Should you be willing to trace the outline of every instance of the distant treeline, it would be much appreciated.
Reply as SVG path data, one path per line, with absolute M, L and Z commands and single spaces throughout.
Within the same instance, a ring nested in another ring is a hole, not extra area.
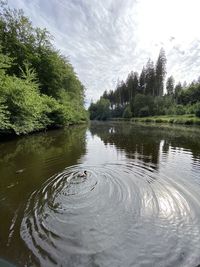
M 78 123 L 87 119 L 87 114 L 84 108 L 84 87 L 79 80 L 73 68 L 68 59 L 61 55 L 59 51 L 55 49 L 52 43 L 52 37 L 46 29 L 35 28 L 30 21 L 24 14 L 22 10 L 10 9 L 4 1 L 0 1 L 0 134 L 10 133 L 23 134 L 48 128 L 67 125 L 69 124 Z
M 200 79 L 193 82 L 189 85 L 179 83 L 175 85 L 175 81 L 172 75 L 166 80 L 166 92 L 164 95 L 164 88 L 166 73 L 166 61 L 165 51 L 161 49 L 155 66 L 151 58 L 143 68 L 140 75 L 136 72 L 129 73 L 125 83 L 124 81 L 118 82 L 117 86 L 115 90 L 105 91 L 99 100 L 95 103 L 91 103 L 89 109 L 90 115 L 90 119 L 105 120 L 112 117 L 116 118 L 121 117 L 127 118 L 136 117 L 142 117 L 156 115 L 181 115 L 186 113 L 200 115 Z

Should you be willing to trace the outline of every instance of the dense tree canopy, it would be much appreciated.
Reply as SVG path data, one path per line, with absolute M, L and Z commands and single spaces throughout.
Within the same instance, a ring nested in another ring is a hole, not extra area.
M 24 14 L 22 10 L 11 9 L 2 1 L 0 1 L 0 122 L 0 129 L 1 133 L 7 132 L 26 133 L 47 128 L 48 127 L 63 126 L 67 124 L 76 123 L 86 119 L 87 115 L 84 109 L 84 87 L 79 80 L 70 62 L 55 49 L 52 44 L 52 37 L 46 29 L 34 28 L 30 20 Z
M 110 108 L 110 102 L 109 100 L 102 97 L 96 104 L 91 104 L 89 109 L 90 113 L 90 116 L 93 121 L 93 119 L 100 120 L 105 120 L 109 118 L 110 116 L 110 111 L 109 106 Z
M 167 79 L 166 86 L 167 94 L 169 95 L 173 95 L 174 93 L 174 84 L 175 82 L 173 76 L 171 76 Z
M 115 90 L 105 91 L 103 94 L 103 98 L 110 101 L 109 111 L 109 117 L 120 117 L 129 118 L 132 116 L 136 116 L 165 115 L 172 114 L 181 115 L 187 113 L 200 114 L 200 105 L 197 103 L 200 102 L 200 78 L 197 82 L 193 81 L 190 85 L 178 83 L 176 85 L 173 76 L 168 77 L 166 83 L 166 91 L 164 95 L 164 85 L 166 73 L 166 59 L 164 50 L 161 49 L 155 66 L 153 61 L 149 59 L 138 76 L 138 72 L 131 71 L 128 75 L 126 81 L 119 81 Z M 91 119 L 101 119 L 101 115 L 99 113 L 95 113 L 100 102 L 92 103 L 89 109 Z

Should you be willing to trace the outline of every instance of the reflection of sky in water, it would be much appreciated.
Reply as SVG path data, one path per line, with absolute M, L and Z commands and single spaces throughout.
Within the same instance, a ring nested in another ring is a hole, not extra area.
M 187 201 L 177 190 L 170 186 L 161 188 L 154 186 L 154 193 L 155 195 L 153 196 L 147 192 L 144 192 L 142 202 L 143 200 L 143 216 L 147 217 L 150 216 L 150 217 L 156 214 L 159 218 L 163 219 L 171 217 L 182 216 L 188 216 L 190 213 L 190 208 L 187 202 Z
M 109 142 L 106 146 L 104 143 L 96 134 L 92 136 L 90 132 L 88 131 L 87 130 L 86 137 L 87 142 L 86 147 L 86 154 L 80 160 L 81 163 L 92 165 L 98 164 L 111 163 L 114 161 L 119 161 L 123 160 L 126 161 L 126 157 L 125 152 L 119 149 L 117 149 L 115 145 L 110 145 Z
M 200 188 L 196 182 L 200 172 L 194 173 L 194 151 L 190 142 L 184 146 L 184 142 L 180 143 L 176 140 L 162 132 L 135 128 L 128 125 L 124 127 L 119 125 L 115 126 L 101 125 L 87 130 L 84 152 L 77 157 L 78 161 L 59 174 L 59 179 L 47 181 L 28 202 L 26 213 L 22 222 L 21 236 L 30 249 L 34 251 L 35 255 L 43 261 L 43 249 L 59 263 L 70 262 L 69 266 L 76 266 L 80 258 L 82 266 L 90 266 L 91 256 L 96 266 L 158 266 L 186 266 L 196 266 L 200 261 L 199 253 L 200 247 L 200 210 L 199 206 L 200 200 Z M 48 230 L 56 233 L 56 237 L 51 236 L 54 246 L 48 245 L 46 239 L 41 238 L 41 234 L 45 234 L 42 227 L 44 224 Z M 88 177 L 77 184 L 76 173 L 87 170 Z M 36 242 L 31 245 L 32 233 Z M 71 177 L 69 184 L 65 183 L 68 177 Z M 38 226 L 41 231 L 33 232 Z M 200 165 L 196 158 L 195 165 Z M 44 214 L 48 214 L 47 218 Z
M 14 259 L 23 252 L 28 257 L 23 246 L 30 245 L 30 241 L 33 237 L 38 246 L 33 245 L 38 253 L 43 256 L 43 249 L 47 250 L 49 255 L 57 257 L 60 264 L 61 258 L 71 266 L 137 266 L 138 261 L 141 266 L 197 266 L 200 262 L 200 150 L 199 135 L 174 131 L 168 132 L 164 130 L 145 128 L 122 124 L 103 123 L 93 127 L 85 133 L 85 128 L 72 127 L 64 131 L 51 131 L 45 134 L 40 134 L 20 139 L 13 143 L 9 142 L 1 146 L 1 159 L 3 159 L 0 170 L 2 186 L 5 194 L 0 197 L 8 200 L 1 202 L 1 214 L 5 214 L 0 229 L 0 239 L 6 241 L 1 250 L 2 255 L 9 253 L 9 257 Z M 48 239 L 41 238 L 45 233 L 43 226 L 52 231 L 56 230 L 59 237 L 50 236 L 56 247 L 47 244 Z M 76 174 L 87 169 L 89 174 L 88 178 L 81 183 L 77 183 Z M 19 228 L 24 217 L 22 230 L 23 244 L 19 236 Z M 21 203 L 29 209 L 25 217 L 23 208 L 18 209 Z M 59 174 L 60 180 L 52 180 L 52 174 Z M 66 184 L 67 177 L 75 178 L 70 185 Z M 16 174 L 15 170 L 25 168 L 24 173 Z M 35 192 L 33 198 L 27 199 L 31 192 Z M 79 249 L 86 254 L 82 255 Z M 61 227 L 60 221 L 64 222 Z
M 187 216 L 192 212 L 186 198 L 184 198 L 191 194 L 185 189 L 188 185 L 188 181 L 192 179 L 196 180 L 200 176 L 199 165 L 195 168 L 191 151 L 187 149 L 173 147 L 168 144 L 166 150 L 166 141 L 161 138 L 158 148 L 158 169 L 156 170 L 151 169 L 152 174 L 148 173 L 149 176 L 152 176 L 153 181 L 159 181 L 155 184 L 151 183 L 152 191 L 146 188 L 141 188 L 142 196 L 142 204 L 143 208 L 142 213 L 147 217 L 157 213 L 161 219 L 179 216 Z M 134 151 L 134 159 L 128 157 L 132 153 L 127 154 L 126 151 L 118 146 L 109 144 L 108 141 L 106 145 L 101 138 L 96 135 L 93 135 L 87 130 L 87 142 L 86 155 L 81 158 L 80 162 L 87 165 L 88 164 L 93 165 L 97 164 L 118 163 L 137 163 L 147 165 L 149 165 L 149 171 L 152 164 L 141 162 L 145 155 L 141 155 L 136 151 Z M 141 168 L 139 175 L 147 176 L 147 170 Z M 108 132 L 114 134 L 116 133 L 115 129 L 111 127 Z M 196 191 L 194 189 L 195 185 L 189 185 L 190 189 Z M 194 175 L 191 178 L 191 171 Z M 180 192 L 178 192 L 184 188 L 184 190 Z M 159 179 L 161 179 L 161 185 L 159 180 Z M 163 185 L 163 180 L 165 184 Z M 181 186 L 178 184 L 181 183 Z
M 164 146 L 165 141 L 161 139 L 158 153 L 159 155 L 158 161 L 159 173 L 163 173 L 170 177 L 174 177 L 187 179 L 191 179 L 191 172 L 193 172 L 194 176 L 200 176 L 200 163 L 195 164 L 190 150 L 181 148 L 171 147 L 169 144 L 166 152 Z M 80 163 L 89 164 L 97 164 L 110 163 L 119 161 L 119 162 L 123 161 L 126 162 L 135 161 L 135 162 L 139 160 L 141 162 L 145 155 L 142 155 L 142 158 L 139 152 L 134 150 L 134 160 L 129 158 L 130 154 L 131 153 L 127 154 L 125 150 L 118 147 L 114 144 L 107 143 L 106 146 L 101 138 L 96 135 L 92 135 L 89 130 L 87 131 L 86 138 L 87 142 L 86 147 L 86 153 L 79 161 Z M 110 127 L 109 132 L 115 133 L 115 129 Z

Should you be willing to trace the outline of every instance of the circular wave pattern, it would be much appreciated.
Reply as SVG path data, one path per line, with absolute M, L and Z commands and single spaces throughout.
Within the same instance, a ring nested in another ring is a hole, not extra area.
M 41 266 L 67 266 L 88 266 L 194 266 L 200 263 L 199 253 L 200 249 L 199 202 L 197 195 L 191 195 L 189 185 L 184 185 L 162 176 L 148 165 L 133 163 L 129 164 L 110 164 L 99 166 L 88 166 L 78 165 L 67 168 L 61 173 L 49 179 L 42 188 L 32 194 L 27 205 L 21 227 L 21 237 L 32 252 Z M 87 169 L 87 177 L 81 177 L 79 173 Z

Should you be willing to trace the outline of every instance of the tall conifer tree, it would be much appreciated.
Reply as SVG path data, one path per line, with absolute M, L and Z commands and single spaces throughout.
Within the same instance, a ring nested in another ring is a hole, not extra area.
M 164 85 L 164 81 L 166 74 L 166 59 L 165 52 L 163 48 L 161 48 L 156 65 L 156 70 L 155 68 L 156 76 L 156 94 L 157 96 L 161 96 L 163 95 Z

